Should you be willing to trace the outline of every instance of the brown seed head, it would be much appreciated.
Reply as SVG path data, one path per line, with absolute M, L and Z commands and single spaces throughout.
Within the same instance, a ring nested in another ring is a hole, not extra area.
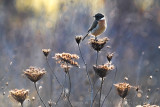
M 99 51 L 101 50 L 109 39 L 106 37 L 103 38 L 98 40 L 96 40 L 92 38 L 89 40 L 89 44 L 91 44 L 91 46 L 94 50 Z
M 79 45 L 83 37 L 81 35 L 79 36 L 75 36 L 75 39 L 78 45 Z
M 63 68 L 65 73 L 68 73 L 71 67 L 72 66 L 68 66 L 65 64 L 61 64 L 61 68 Z
M 65 53 L 57 53 L 56 52 L 55 57 L 52 58 L 54 58 L 58 61 L 56 62 L 62 64 L 60 65 L 65 65 L 69 64 L 74 66 L 79 67 L 79 66 L 78 62 L 74 61 L 75 59 L 79 59 L 79 56 L 75 54 Z
M 48 56 L 50 51 L 52 50 L 49 49 L 42 49 L 42 51 L 45 57 L 46 56 L 47 57 Z
M 109 71 L 114 69 L 114 65 L 111 64 L 111 63 L 107 63 L 103 65 L 97 65 L 99 66 L 93 65 L 93 68 L 96 74 L 102 78 L 106 76 Z
M 123 98 L 124 99 L 127 95 L 129 90 L 132 86 L 127 83 L 117 83 L 119 84 L 114 84 L 114 85 L 117 89 L 119 96 Z
M 51 100 L 51 98 L 48 102 L 49 107 L 52 107 L 53 103 Z
M 111 61 L 113 56 L 114 56 L 114 53 L 108 53 L 107 56 L 108 61 L 110 62 Z
M 16 89 L 9 91 L 10 95 L 8 95 L 18 102 L 22 104 L 24 101 L 28 96 L 29 90 L 22 89 L 18 90 L 20 89 Z
M 29 67 L 29 69 L 27 69 L 24 71 L 24 75 L 33 82 L 36 82 L 41 79 L 46 72 L 45 69 L 43 69 L 35 67 Z

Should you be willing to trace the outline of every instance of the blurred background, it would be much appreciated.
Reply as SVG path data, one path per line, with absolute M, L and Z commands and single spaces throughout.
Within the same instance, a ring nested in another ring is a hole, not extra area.
M 108 21 L 108 27 L 105 33 L 103 33 L 99 38 L 108 37 L 111 39 L 99 54 L 98 64 L 103 64 L 107 62 L 106 55 L 109 52 L 116 52 L 112 62 L 117 68 L 117 74 L 115 83 L 125 82 L 124 77 L 128 78 L 127 82 L 134 86 L 140 86 L 142 97 L 136 97 L 136 93 L 135 90 L 131 90 L 125 102 L 126 107 L 135 107 L 135 105 L 140 105 L 146 102 L 152 104 L 160 105 L 160 98 L 158 97 L 160 93 L 159 89 L 160 73 L 159 69 L 160 65 L 160 0 L 82 0 L 0 0 L 0 47 L 1 51 L 0 60 L 0 87 L 1 85 L 0 93 L 0 107 L 16 107 L 19 105 L 15 102 L 10 100 L 8 91 L 17 88 L 19 89 L 24 88 L 30 90 L 29 98 L 24 103 L 24 107 L 38 107 L 41 103 L 35 91 L 33 83 L 23 76 L 23 71 L 31 66 L 41 67 L 46 69 L 47 73 L 37 84 L 40 89 L 40 93 L 46 104 L 50 99 L 54 102 L 57 100 L 61 92 L 59 85 L 52 75 L 48 67 L 44 56 L 41 50 L 44 48 L 49 48 L 52 50 L 49 56 L 49 62 L 62 84 L 65 80 L 64 78 L 65 74 L 63 71 L 53 58 L 55 53 L 67 52 L 77 54 L 79 55 L 78 47 L 74 39 L 75 35 L 85 35 L 93 20 L 93 15 L 99 12 L 105 14 Z M 89 84 L 83 63 L 81 57 L 78 61 L 81 67 L 82 68 L 77 68 L 73 67 L 70 72 L 72 84 L 71 101 L 75 107 L 88 107 L 90 102 Z M 92 67 L 96 61 L 96 52 L 92 49 L 88 43 L 89 36 L 81 45 L 82 52 L 87 62 L 92 79 L 95 81 L 95 92 L 100 86 L 100 81 L 97 76 L 94 76 L 94 72 Z M 116 91 L 114 86 L 103 107 L 116 107 L 120 106 L 121 100 Z M 103 99 L 112 85 L 115 69 L 107 76 L 105 80 L 102 95 Z M 67 102 L 61 99 L 58 106 L 60 107 L 69 106 Z M 32 102 L 32 97 L 37 98 Z M 107 49 L 107 45 L 112 47 Z M 148 94 L 149 99 L 145 99 Z M 151 88 L 150 92 L 146 91 Z M 152 75 L 152 79 L 148 78 Z M 98 96 L 96 100 L 98 101 Z

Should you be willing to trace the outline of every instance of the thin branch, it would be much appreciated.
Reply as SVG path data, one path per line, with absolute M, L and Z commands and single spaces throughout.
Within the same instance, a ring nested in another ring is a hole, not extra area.
M 36 82 L 34 82 L 34 85 L 37 93 L 41 101 L 45 107 L 46 107 L 46 106 L 41 97 L 38 91 L 36 84 Z
M 98 55 L 99 51 L 97 51 L 96 63 L 96 68 L 98 64 Z
M 21 107 L 23 107 L 23 101 L 21 104 Z
M 103 81 L 103 76 L 102 79 L 100 89 L 100 94 L 99 103 L 99 107 L 100 107 L 101 101 L 101 96 L 103 83 L 104 79 Z
M 83 57 L 79 44 L 78 43 L 78 47 L 79 49 L 80 55 L 85 66 L 85 69 L 87 70 L 85 70 L 88 78 L 91 90 L 91 106 L 89 107 L 92 107 L 93 99 L 93 85 L 90 77 L 88 71 L 87 65 Z
M 105 97 L 102 103 L 101 107 L 102 107 L 106 99 L 110 93 L 113 87 L 113 85 L 115 82 L 115 80 L 117 72 L 117 68 L 116 66 L 116 71 L 114 77 L 112 85 L 109 91 Z
M 70 98 L 71 88 L 71 81 L 69 71 L 68 72 L 69 84 L 69 92 L 67 96 L 68 98 L 69 104 L 70 102 L 71 107 L 73 107 L 70 101 L 69 96 Z M 68 65 L 67 64 L 67 66 L 68 66 Z
M 123 103 L 124 99 L 122 97 L 121 107 L 123 107 Z

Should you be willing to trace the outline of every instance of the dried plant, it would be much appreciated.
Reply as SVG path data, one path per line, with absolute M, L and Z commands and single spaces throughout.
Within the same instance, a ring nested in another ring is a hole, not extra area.
M 37 93 L 41 101 L 45 107 L 46 107 L 46 106 L 40 95 L 38 91 L 38 89 L 36 85 L 36 82 L 42 78 L 45 73 L 46 75 L 46 73 L 45 69 L 38 68 L 36 67 L 31 67 L 33 66 L 29 67 L 29 69 L 26 69 L 24 72 L 24 76 L 25 74 L 27 78 L 33 82 L 34 82 L 34 85 Z
M 58 61 L 56 62 L 62 65 L 64 65 L 69 64 L 73 66 L 79 67 L 78 61 L 77 63 L 75 60 L 75 59 L 79 59 L 79 56 L 75 54 L 65 53 L 57 53 L 56 52 L 55 57 L 52 58 L 54 58 Z
M 36 67 L 31 67 L 33 66 L 29 67 L 29 69 L 27 69 L 24 71 L 24 75 L 33 82 L 36 82 L 41 79 L 46 72 L 45 69 L 38 68 Z
M 75 39 L 78 45 L 79 45 L 83 37 L 82 35 L 77 35 L 79 36 L 75 36 Z
M 108 53 L 107 56 L 108 61 L 110 62 L 111 61 L 113 56 L 114 56 L 114 53 Z
M 99 66 L 94 65 L 93 67 L 96 74 L 102 78 L 106 76 L 109 71 L 114 69 L 115 68 L 114 65 L 111 64 L 111 63 L 107 63 L 103 65 L 97 65 Z
M 42 51 L 45 57 L 48 57 L 49 53 L 50 53 L 51 49 L 42 49 Z
M 96 40 L 93 38 L 92 38 L 89 40 L 89 44 L 91 44 L 91 46 L 94 50 L 99 51 L 103 48 L 109 39 L 106 37 L 103 38 L 98 40 Z
M 16 89 L 9 91 L 11 97 L 18 102 L 21 103 L 22 107 L 23 107 L 23 103 L 24 101 L 28 96 L 29 90 L 21 89 Z
M 119 84 L 114 84 L 114 85 L 117 89 L 117 91 L 120 97 L 124 98 L 123 99 L 127 96 L 128 92 L 132 86 L 130 84 L 126 83 L 117 83 Z

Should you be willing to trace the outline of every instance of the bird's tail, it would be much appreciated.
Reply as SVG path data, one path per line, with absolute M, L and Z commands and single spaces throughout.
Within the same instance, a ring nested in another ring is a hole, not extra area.
M 89 33 L 87 33 L 82 39 L 82 41 L 87 37 Z

